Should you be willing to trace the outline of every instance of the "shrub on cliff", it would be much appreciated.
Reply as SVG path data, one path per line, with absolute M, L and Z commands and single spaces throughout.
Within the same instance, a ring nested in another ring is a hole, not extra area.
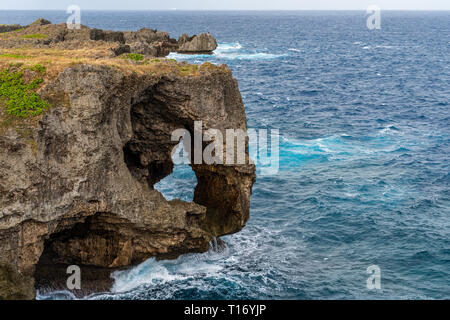
M 8 69 L 6 69 L 0 72 L 0 97 L 4 98 L 6 102 L 6 109 L 8 114 L 24 118 L 41 114 L 44 110 L 48 108 L 48 104 L 43 100 L 40 97 L 35 91 L 43 81 L 42 77 L 36 76 L 31 80 L 27 82 L 24 80 L 22 71 L 15 71 Z M 32 67 L 33 71 L 40 73 L 45 72 L 45 69 L 41 66 L 37 65 L 37 66 Z
M 20 37 L 23 39 L 44 39 L 49 38 L 46 35 L 38 33 L 39 34 L 34 34 L 24 35 Z
M 126 56 L 126 58 L 132 60 L 136 61 L 140 61 L 144 60 L 144 56 L 141 54 L 132 53 L 128 53 Z

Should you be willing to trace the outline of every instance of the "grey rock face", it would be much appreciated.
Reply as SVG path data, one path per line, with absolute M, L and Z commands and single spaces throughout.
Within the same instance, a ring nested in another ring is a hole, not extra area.
M 202 120 L 204 129 L 213 128 L 221 130 L 225 137 L 225 129 L 231 128 L 247 130 L 245 112 L 237 82 L 228 71 L 211 68 L 191 77 L 172 75 L 157 76 L 134 74 L 127 75 L 106 66 L 76 65 L 67 69 L 40 92 L 53 105 L 42 117 L 31 133 L 32 144 L 11 128 L 0 136 L 0 253 L 0 298 L 32 298 L 34 294 L 33 280 L 38 262 L 45 258 L 53 265 L 57 263 L 113 268 L 129 266 L 154 256 L 172 258 L 187 252 L 202 252 L 207 250 L 209 241 L 215 237 L 241 230 L 249 218 L 249 201 L 255 177 L 253 165 L 192 165 L 198 181 L 193 202 L 168 201 L 154 188 L 154 184 L 172 172 L 171 152 L 178 142 L 171 141 L 171 133 L 178 128 L 185 128 L 192 132 L 195 120 Z M 2 276 L 2 270 L 11 270 L 12 277 Z M 21 289 L 17 292 L 12 289 L 12 285 Z
M 2 33 L 14 31 L 24 28 L 29 27 L 27 26 L 23 26 L 16 24 L 9 25 L 1 24 L 0 25 L 0 33 Z M 51 22 L 45 19 L 39 18 L 39 19 L 32 23 L 30 26 L 43 26 L 49 24 L 51 24 Z
M 179 38 L 178 43 L 179 45 L 178 52 L 183 53 L 211 53 L 218 47 L 217 43 L 215 39 L 211 34 L 203 33 L 198 36 L 194 35 L 193 37 L 189 37 L 187 34 L 183 34 L 183 36 Z
M 0 265 L 0 300 L 29 300 L 34 299 L 35 295 L 34 290 L 34 280 L 32 277 L 28 277 L 21 274 L 9 266 L 7 265 Z
M 151 29 L 145 28 L 143 28 L 135 32 L 128 31 L 124 33 L 125 38 L 127 43 L 138 42 L 148 43 L 159 42 L 170 42 L 174 40 L 175 39 L 171 39 L 168 33 Z
M 38 19 L 34 22 L 31 24 L 34 25 L 42 26 L 51 24 L 52 23 L 48 20 L 41 18 Z
M 102 40 L 108 42 L 118 42 L 122 44 L 125 43 L 125 39 L 124 34 L 123 32 L 109 31 L 104 31 L 100 29 L 92 29 L 90 33 L 90 39 L 93 40 L 97 41 Z
M 22 26 L 17 24 L 12 24 L 14 25 L 0 25 L 0 33 L 10 32 L 13 31 L 23 28 Z
M 130 52 L 145 55 L 156 57 L 163 57 L 167 56 L 170 52 L 171 51 L 164 43 L 158 42 L 149 44 L 141 42 L 134 42 L 129 45 L 130 47 Z
M 32 46 L 40 48 L 52 47 L 56 47 L 60 49 L 75 49 L 81 47 L 92 47 L 95 43 L 102 44 L 106 43 L 111 45 L 111 51 L 114 53 L 124 53 L 124 45 L 128 45 L 131 53 L 136 53 L 158 57 L 166 57 L 170 52 L 191 53 L 210 53 L 217 48 L 217 43 L 212 35 L 205 33 L 191 37 L 185 34 L 178 40 L 172 39 L 168 33 L 147 28 L 143 28 L 135 32 L 129 31 L 116 31 L 104 30 L 83 26 L 79 29 L 69 30 L 66 24 L 53 24 L 49 21 L 44 19 L 39 19 L 25 28 L 18 25 L 0 25 L 0 33 L 4 33 L 14 31 L 18 33 L 10 34 L 6 37 L 2 37 L 0 44 L 0 48 L 15 48 L 21 46 Z M 42 39 L 35 39 L 31 38 L 23 39 L 24 35 L 41 34 L 46 38 Z

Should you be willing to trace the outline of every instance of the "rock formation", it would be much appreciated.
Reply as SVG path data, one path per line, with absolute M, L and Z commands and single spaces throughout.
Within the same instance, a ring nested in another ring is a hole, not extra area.
M 178 52 L 183 53 L 212 53 L 218 46 L 216 41 L 212 35 L 208 33 L 203 33 L 198 36 L 194 35 L 193 37 L 190 37 L 186 34 L 184 34 L 179 38 L 178 43 L 179 47 L 178 48 Z
M 217 47 L 217 43 L 212 35 L 204 33 L 190 37 L 185 33 L 178 41 L 170 37 L 169 33 L 146 28 L 143 28 L 135 32 L 129 31 L 117 31 L 103 30 L 95 28 L 92 29 L 86 26 L 80 26 L 80 29 L 69 29 L 66 24 L 53 24 L 49 21 L 44 19 L 39 19 L 28 26 L 23 27 L 19 25 L 0 25 L 0 38 L 2 41 L 1 47 L 5 47 L 13 48 L 24 45 L 28 45 L 43 48 L 75 49 L 82 46 L 96 46 L 99 44 L 92 44 L 93 41 L 111 43 L 111 48 L 114 53 L 134 53 L 147 55 L 157 57 L 166 57 L 170 52 L 191 53 L 212 53 Z
M 173 44 L 165 33 L 142 30 L 135 33 L 105 32 L 83 27 L 76 36 L 60 25 L 34 24 L 26 28 L 33 31 L 47 32 L 45 40 L 51 40 L 46 44 L 32 40 L 31 47 L 20 47 L 27 40 L 20 31 L 0 45 L 0 70 L 21 69 L 25 78 L 32 78 L 38 69 L 47 68 L 46 76 L 38 91 L 40 97 L 49 103 L 49 108 L 40 115 L 23 119 L 8 115 L 0 97 L 0 299 L 31 299 L 35 293 L 34 283 L 40 264 L 50 266 L 58 264 L 105 268 L 121 268 L 141 262 L 150 257 L 173 258 L 188 252 L 205 252 L 211 239 L 242 230 L 249 217 L 249 201 L 255 177 L 253 165 L 191 165 L 198 179 L 193 202 L 168 201 L 153 186 L 173 171 L 171 152 L 178 142 L 170 140 L 172 131 L 182 127 L 193 133 L 195 120 L 202 120 L 204 130 L 212 128 L 224 131 L 228 128 L 247 130 L 245 112 L 237 82 L 227 67 L 205 64 L 199 67 L 168 60 L 148 59 L 136 61 L 108 55 L 108 41 L 123 44 L 159 41 Z M 89 45 L 68 50 L 73 45 L 58 47 L 59 42 L 80 41 L 82 35 Z M 46 51 L 34 50 L 35 46 L 53 48 Z M 13 55 L 19 47 L 22 56 Z
M 22 28 L 22 26 L 17 24 L 12 25 L 8 25 L 0 24 L 0 33 L 10 32 L 13 31 L 18 30 Z

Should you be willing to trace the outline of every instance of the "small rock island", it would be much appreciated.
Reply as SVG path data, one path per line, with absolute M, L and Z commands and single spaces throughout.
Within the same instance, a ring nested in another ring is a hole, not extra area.
M 34 299 L 39 286 L 53 286 L 51 277 L 66 279 L 65 267 L 75 264 L 85 270 L 83 284 L 91 278 L 94 283 L 102 274 L 139 263 L 151 257 L 174 258 L 186 252 L 207 252 L 211 239 L 240 231 L 249 219 L 250 196 L 255 178 L 255 167 L 251 164 L 242 165 L 190 164 L 197 177 L 193 203 L 176 200 L 168 201 L 153 186 L 173 171 L 171 152 L 178 143 L 171 140 L 171 133 L 179 127 L 194 132 L 194 121 L 202 120 L 204 130 L 212 128 L 224 131 L 229 128 L 246 130 L 246 115 L 238 84 L 227 66 L 208 63 L 199 66 L 164 58 L 171 52 L 190 53 L 210 53 L 217 48 L 217 41 L 209 33 L 193 36 L 184 35 L 177 40 L 170 38 L 169 33 L 148 29 L 121 32 L 87 28 L 68 29 L 66 24 L 51 24 L 48 20 L 40 19 L 28 26 L 0 25 L 0 299 Z M 106 284 L 95 283 L 92 288 L 108 289 Z

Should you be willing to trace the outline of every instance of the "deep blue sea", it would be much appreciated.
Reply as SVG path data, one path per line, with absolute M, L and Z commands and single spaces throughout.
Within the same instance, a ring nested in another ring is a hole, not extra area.
M 208 61 L 228 64 L 239 82 L 250 128 L 280 129 L 280 169 L 278 175 L 258 176 L 251 201 L 251 218 L 244 231 L 223 238 L 227 245 L 226 250 L 197 254 L 188 254 L 171 261 L 149 260 L 134 268 L 113 274 L 115 281 L 112 293 L 93 295 L 91 299 L 450 299 L 450 12 L 381 12 L 381 30 L 369 30 L 366 26 L 366 12 L 358 12 L 108 12 L 82 12 L 82 23 L 91 27 L 120 30 L 135 30 L 146 27 L 167 31 L 174 37 L 187 33 L 211 32 L 220 44 L 213 56 L 184 56 L 172 53 L 171 58 L 197 63 Z M 192 199 L 195 177 L 189 166 L 177 166 L 173 174 L 159 183 L 158 188 L 168 198 Z M 30 23 L 41 16 L 55 22 L 65 22 L 68 15 L 64 11 L 38 12 L 0 11 L 0 23 Z M 381 290 L 366 288 L 367 268 L 375 264 L 381 268 Z M 70 298 L 67 293 L 56 293 L 49 298 Z

